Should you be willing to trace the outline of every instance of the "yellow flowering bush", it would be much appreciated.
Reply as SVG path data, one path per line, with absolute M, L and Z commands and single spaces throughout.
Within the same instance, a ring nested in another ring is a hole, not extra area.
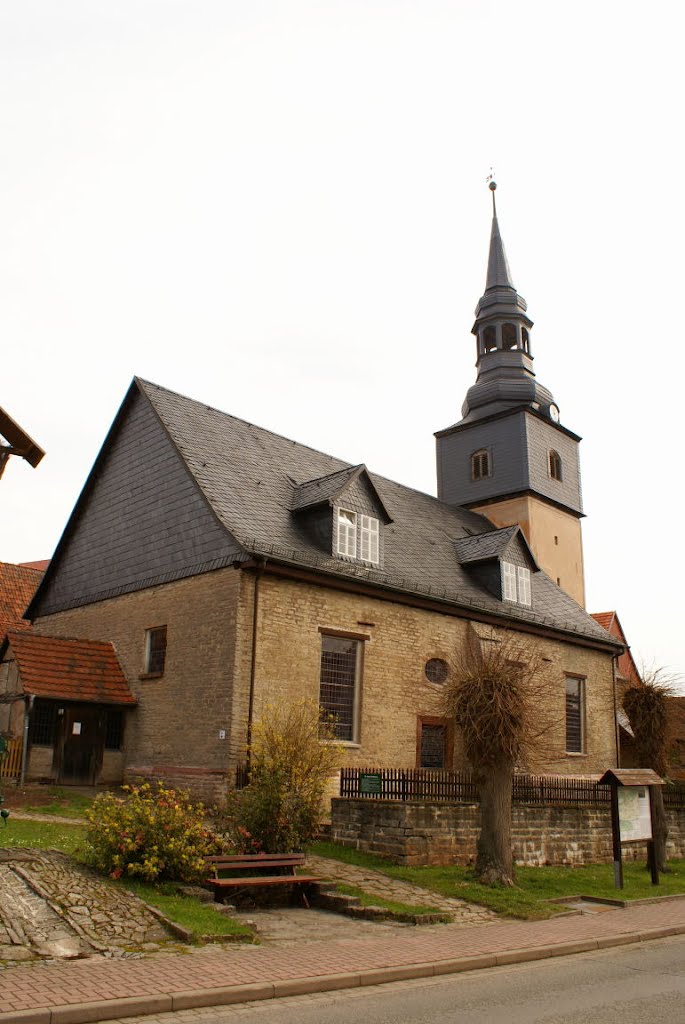
M 304 700 L 284 705 L 268 705 L 254 726 L 249 785 L 243 789 L 230 794 L 217 824 L 233 848 L 246 853 L 280 853 L 298 851 L 315 836 L 321 817 L 323 799 L 331 776 L 341 763 L 343 750 L 334 741 L 332 723 L 323 718 L 318 704 Z
M 154 786 L 144 783 L 139 785 L 124 787 L 125 797 L 120 797 L 110 792 L 99 795 L 86 815 L 88 825 L 85 840 L 85 858 L 90 865 L 113 878 L 136 876 L 148 881 L 163 880 L 193 881 L 204 878 L 203 857 L 220 851 L 221 846 L 216 836 L 204 826 L 204 809 L 202 804 L 193 804 L 186 792 L 172 790 L 159 783 Z

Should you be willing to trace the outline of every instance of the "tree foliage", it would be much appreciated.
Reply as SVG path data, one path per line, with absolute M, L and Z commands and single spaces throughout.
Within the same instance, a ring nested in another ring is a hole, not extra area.
M 445 708 L 454 718 L 462 734 L 465 753 L 473 768 L 480 792 L 481 828 L 477 845 L 476 876 L 487 884 L 513 885 L 514 874 L 511 838 L 511 804 L 514 769 L 519 766 L 531 766 L 541 754 L 545 735 L 553 724 L 544 710 L 548 702 L 540 700 L 544 686 L 541 656 L 535 643 L 499 633 L 486 640 L 470 629 L 466 643 L 455 659 L 454 670 L 445 692 Z
M 241 852 L 281 853 L 299 851 L 313 838 L 321 820 L 323 799 L 331 777 L 341 763 L 341 748 L 334 741 L 332 723 L 322 720 L 319 704 L 304 700 L 287 704 L 268 706 L 254 726 L 249 785 L 243 789 L 230 794 L 220 814 L 219 827 L 234 848 Z

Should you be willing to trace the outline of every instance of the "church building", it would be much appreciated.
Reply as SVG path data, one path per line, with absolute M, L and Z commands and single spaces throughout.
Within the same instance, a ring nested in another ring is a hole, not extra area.
M 346 766 L 444 769 L 465 765 L 459 734 L 443 707 L 443 690 L 467 637 L 536 645 L 544 666 L 548 708 L 553 719 L 544 771 L 577 775 L 602 772 L 617 764 L 614 663 L 623 646 L 585 612 L 580 522 L 582 511 L 577 435 L 561 424 L 554 397 L 535 377 L 526 301 L 515 291 L 494 210 L 486 286 L 476 311 L 477 381 L 467 392 L 460 421 L 437 433 L 438 496 L 420 493 L 360 465 L 352 465 L 147 381 L 134 378 L 63 533 L 47 572 L 28 610 L 32 632 L 9 632 L 0 649 L 0 687 L 14 730 L 28 736 L 27 775 L 67 783 L 159 778 L 213 800 L 233 784 L 254 723 L 274 705 L 306 697 L 333 715 Z

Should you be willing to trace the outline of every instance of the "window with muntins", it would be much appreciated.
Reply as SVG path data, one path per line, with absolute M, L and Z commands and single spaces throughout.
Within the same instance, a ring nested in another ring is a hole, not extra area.
M 571 753 L 582 753 L 584 749 L 584 680 L 579 678 L 566 677 L 566 752 Z
M 490 476 L 490 465 L 489 452 L 485 449 L 475 452 L 471 457 L 472 480 L 479 480 Z
M 502 582 L 502 599 L 508 601 L 522 604 L 527 606 L 531 606 L 531 584 L 530 571 L 527 567 L 518 566 L 503 560 L 501 564 Z
M 146 630 L 146 646 L 145 673 L 148 675 L 162 675 L 164 671 L 166 654 L 167 640 L 167 627 L 165 625 Z
M 360 517 L 360 559 L 377 564 L 379 560 L 379 523 L 378 519 L 362 514 Z
M 331 717 L 335 736 L 339 740 L 353 742 L 357 740 L 357 714 L 359 671 L 361 641 L 345 637 L 340 637 L 323 634 L 321 640 L 320 688 L 319 701 L 323 714 Z
M 357 519 L 357 513 L 340 508 L 337 514 L 337 553 L 349 557 L 356 557 Z

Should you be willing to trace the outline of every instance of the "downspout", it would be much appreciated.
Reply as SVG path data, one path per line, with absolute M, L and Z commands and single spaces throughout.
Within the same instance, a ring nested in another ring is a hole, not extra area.
M 620 728 L 618 718 L 617 689 L 617 683 L 618 661 L 619 655 L 615 654 L 612 658 L 612 677 L 613 697 L 614 719 L 615 742 L 616 750 L 616 766 L 621 768 L 620 757 Z
M 20 787 L 23 788 L 25 784 L 28 748 L 28 739 L 29 733 L 30 717 L 35 699 L 35 695 L 31 694 L 25 697 L 25 708 L 23 734 L 23 739 L 20 782 Z
M 257 625 L 259 606 L 260 581 L 266 567 L 267 559 L 263 558 L 259 563 L 255 578 L 253 597 L 252 632 L 252 643 L 249 690 L 247 731 L 246 738 L 246 767 L 248 776 L 250 771 L 255 687 L 257 642 Z

